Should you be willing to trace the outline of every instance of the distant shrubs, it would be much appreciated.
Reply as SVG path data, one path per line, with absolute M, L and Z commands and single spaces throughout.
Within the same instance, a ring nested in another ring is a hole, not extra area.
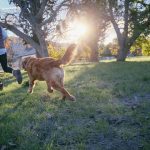
M 101 56 L 117 56 L 118 51 L 119 47 L 117 42 L 115 39 L 113 42 L 106 45 L 102 44 L 100 45 L 99 54 Z
M 134 56 L 142 56 L 140 55 L 146 56 L 150 56 L 150 38 L 148 35 L 147 37 L 143 35 L 141 35 L 135 42 L 131 47 L 129 53 L 129 55 Z M 112 42 L 106 45 L 102 44 L 100 44 L 99 53 L 100 56 L 117 56 L 119 48 L 118 42 L 117 39 L 114 39 Z
M 90 57 L 92 52 L 90 48 L 86 46 L 85 46 L 78 48 L 78 50 L 76 56 L 75 61 L 88 60 L 90 60 Z M 51 44 L 49 44 L 48 47 L 48 52 L 49 56 L 55 58 L 55 59 L 59 59 L 62 58 L 65 53 L 65 52 L 67 48 L 57 48 L 55 47 Z
M 50 44 L 48 46 L 48 52 L 49 56 L 55 58 L 56 59 L 60 59 L 64 54 L 66 50 L 65 48 L 56 49 L 55 47 Z
M 150 56 L 150 37 L 147 36 L 147 37 L 143 35 L 141 35 L 135 42 L 132 46 L 131 49 L 131 53 L 135 54 L 133 55 L 136 56 L 142 55 L 146 56 Z

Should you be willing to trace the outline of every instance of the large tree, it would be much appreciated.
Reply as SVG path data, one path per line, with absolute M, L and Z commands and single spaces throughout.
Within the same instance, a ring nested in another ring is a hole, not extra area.
M 13 3 L 18 9 L 18 13 L 15 14 L 10 12 L 5 14 L 1 15 L 0 20 L 0 26 L 6 27 L 8 29 L 13 32 L 20 37 L 25 41 L 30 44 L 36 49 L 37 55 L 37 56 L 41 57 L 48 56 L 46 38 L 48 31 L 56 20 L 59 12 L 68 4 L 69 0 L 57 0 L 59 1 L 53 0 L 9 0 L 9 3 Z
M 131 47 L 136 40 L 141 34 L 145 34 L 145 35 L 150 33 L 150 1 L 148 0 L 118 0 L 120 1 L 114 0 L 115 1 L 108 0 L 108 5 L 107 14 L 116 32 L 119 46 L 118 56 L 117 57 L 117 61 L 125 61 L 127 55 Z

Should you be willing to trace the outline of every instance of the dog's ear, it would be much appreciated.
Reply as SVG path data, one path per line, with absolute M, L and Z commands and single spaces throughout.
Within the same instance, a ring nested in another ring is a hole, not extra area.
M 26 69 L 26 64 L 27 62 L 25 58 L 22 62 L 22 67 L 25 71 Z
M 31 57 L 29 57 L 25 58 L 22 62 L 22 68 L 25 70 L 27 70 L 27 64 L 30 58 Z

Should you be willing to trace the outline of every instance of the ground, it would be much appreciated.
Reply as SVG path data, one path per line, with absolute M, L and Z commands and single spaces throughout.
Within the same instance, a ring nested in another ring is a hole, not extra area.
M 150 150 L 150 66 L 150 57 L 131 58 L 126 62 L 105 61 L 98 63 L 90 63 L 66 66 L 65 68 L 65 86 L 70 93 L 76 96 L 76 102 L 66 101 L 61 101 L 61 95 L 55 90 L 53 94 L 49 94 L 46 89 L 46 84 L 43 82 L 38 82 L 32 95 L 26 93 L 28 86 L 26 73 L 22 71 L 23 73 L 24 80 L 22 85 L 18 85 L 15 81 L 15 79 L 8 74 L 0 74 L 5 86 L 3 91 L 0 91 L 0 149 L 3 150 L 7 149 L 24 150 Z

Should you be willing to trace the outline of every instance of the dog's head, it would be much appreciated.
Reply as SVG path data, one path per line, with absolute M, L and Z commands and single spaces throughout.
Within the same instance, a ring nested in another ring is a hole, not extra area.
M 23 59 L 22 64 L 22 68 L 27 71 L 28 65 L 28 63 L 31 58 L 32 57 L 27 57 Z

